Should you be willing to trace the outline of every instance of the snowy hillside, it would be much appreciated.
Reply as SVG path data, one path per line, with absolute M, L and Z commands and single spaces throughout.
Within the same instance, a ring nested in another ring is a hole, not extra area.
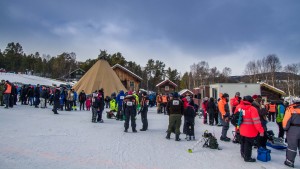
M 54 84 L 56 84 L 58 87 L 61 84 L 66 84 L 63 82 L 51 79 L 41 77 L 37 76 L 21 74 L 5 73 L 0 73 L 0 80 L 9 80 L 11 82 L 15 82 L 25 84 L 37 85 L 36 84 L 51 86 Z
M 130 128 L 128 133 L 124 133 L 123 122 L 118 121 L 104 117 L 104 123 L 91 123 L 91 112 L 85 111 L 59 111 L 60 115 L 55 115 L 51 112 L 51 108 L 43 109 L 38 109 L 28 106 L 17 105 L 12 109 L 5 109 L 0 106 L 0 169 L 30 169 L 34 168 L 53 169 L 93 169 L 97 168 L 106 169 L 184 169 L 209 169 L 283 169 L 287 168 L 283 163 L 285 159 L 285 151 L 281 151 L 272 149 L 272 161 L 265 163 L 260 161 L 253 163 L 245 163 L 240 156 L 239 149 L 239 145 L 235 144 L 218 141 L 222 150 L 215 150 L 202 148 L 202 143 L 195 149 L 194 153 L 188 153 L 187 149 L 197 142 L 195 141 L 187 141 L 183 139 L 185 135 L 181 135 L 182 141 L 178 142 L 174 141 L 174 134 L 171 135 L 171 140 L 165 139 L 168 122 L 168 116 L 155 113 L 155 108 L 151 108 L 148 115 L 149 123 L 149 130 L 145 132 L 132 133 Z M 221 127 L 203 125 L 201 119 L 197 118 L 196 123 L 196 136 L 198 140 L 205 130 L 215 133 L 216 137 L 220 138 Z M 270 123 L 269 128 L 273 129 L 277 135 L 277 127 L 275 123 Z M 141 128 L 140 115 L 137 118 L 137 129 Z M 300 166 L 298 155 L 295 164 L 296 168 Z M 253 151 L 253 157 L 256 157 L 256 148 Z M 231 125 L 230 130 L 234 130 Z M 229 135 L 232 138 L 231 132 Z

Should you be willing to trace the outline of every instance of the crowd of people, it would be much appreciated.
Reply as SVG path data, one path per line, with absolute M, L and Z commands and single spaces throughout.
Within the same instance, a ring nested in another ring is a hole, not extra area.
M 171 133 L 175 133 L 175 141 L 180 141 L 180 133 L 186 134 L 186 140 L 195 140 L 195 118 L 199 111 L 199 105 L 195 104 L 193 100 L 189 95 L 181 96 L 176 92 L 169 94 L 158 94 L 150 97 L 147 92 L 120 91 L 118 94 L 112 93 L 110 97 L 106 96 L 103 89 L 95 91 L 90 95 L 87 95 L 84 90 L 80 91 L 79 96 L 74 89 L 65 87 L 54 87 L 35 85 L 23 85 L 19 87 L 8 81 L 2 80 L 0 84 L 0 105 L 6 108 L 12 108 L 19 99 L 21 105 L 29 105 L 38 108 L 47 108 L 47 105 L 53 105 L 52 112 L 57 115 L 59 111 L 76 111 L 78 101 L 80 110 L 92 111 L 92 123 L 103 123 L 103 112 L 105 108 L 110 108 L 106 115 L 108 119 L 114 118 L 119 121 L 124 121 L 124 132 L 128 132 L 129 126 L 129 122 L 133 133 L 137 133 L 136 116 L 141 114 L 142 127 L 140 131 L 148 131 L 148 122 L 147 115 L 149 106 L 157 106 L 157 114 L 164 114 L 169 116 L 169 123 L 167 131 L 166 139 L 171 139 Z M 288 145 L 284 164 L 290 167 L 294 167 L 294 163 L 297 152 L 300 147 L 299 140 L 300 142 L 300 102 L 289 105 L 282 101 L 273 101 L 267 104 L 263 98 L 259 95 L 248 96 L 240 97 L 240 93 L 236 92 L 235 96 L 230 99 L 228 93 L 220 93 L 219 99 L 204 97 L 201 106 L 203 118 L 203 123 L 212 126 L 214 125 L 222 127 L 220 140 L 226 142 L 231 141 L 227 134 L 230 127 L 230 121 L 234 126 L 235 135 L 232 142 L 235 143 L 240 143 L 240 153 L 245 162 L 254 162 L 257 160 L 252 157 L 252 150 L 253 146 L 260 148 L 267 149 L 268 131 L 267 127 L 269 122 L 276 122 L 278 127 L 278 138 L 286 141 Z M 181 133 L 180 128 L 182 124 L 182 116 L 183 118 L 183 130 Z

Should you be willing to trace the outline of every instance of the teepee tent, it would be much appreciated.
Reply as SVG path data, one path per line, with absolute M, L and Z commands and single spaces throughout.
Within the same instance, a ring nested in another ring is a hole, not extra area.
M 118 93 L 121 90 L 126 91 L 126 89 L 121 82 L 119 78 L 110 66 L 108 62 L 105 60 L 98 60 L 73 87 L 78 93 L 84 90 L 86 94 L 90 94 L 94 92 L 96 90 L 98 90 L 102 88 L 104 89 L 105 96 L 109 96 L 114 92 Z

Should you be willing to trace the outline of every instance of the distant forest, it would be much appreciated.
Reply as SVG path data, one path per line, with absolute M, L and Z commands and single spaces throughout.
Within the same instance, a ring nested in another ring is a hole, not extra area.
M 179 73 L 177 69 L 167 68 L 164 62 L 157 60 L 149 59 L 146 65 L 142 66 L 133 61 L 126 60 L 122 53 L 118 52 L 114 54 L 108 54 L 106 50 L 100 50 L 99 55 L 92 59 L 88 59 L 84 62 L 80 62 L 76 60 L 76 55 L 73 51 L 72 53 L 64 52 L 56 56 L 52 56 L 43 54 L 42 57 L 38 51 L 33 54 L 25 54 L 20 43 L 9 42 L 4 51 L 0 50 L 0 68 L 4 69 L 8 72 L 31 72 L 35 75 L 56 79 L 64 79 L 69 73 L 78 68 L 88 71 L 98 59 L 104 59 L 108 61 L 111 66 L 119 64 L 125 67 L 139 76 L 143 78 L 142 84 L 142 88 L 146 89 L 147 79 L 149 90 L 155 90 L 155 85 L 167 78 L 169 79 L 178 85 L 180 89 L 191 89 L 203 85 L 207 85 L 215 83 L 238 83 L 242 82 L 247 83 L 255 83 L 259 81 L 262 81 L 274 86 L 285 91 L 287 95 L 300 96 L 300 78 L 299 74 L 300 70 L 300 63 L 294 63 L 282 66 L 279 58 L 276 54 L 271 54 L 260 59 L 251 61 L 247 63 L 243 76 L 231 76 L 231 68 L 226 66 L 223 70 L 219 70 L 215 67 L 209 67 L 208 61 L 200 61 L 191 65 L 189 72 Z

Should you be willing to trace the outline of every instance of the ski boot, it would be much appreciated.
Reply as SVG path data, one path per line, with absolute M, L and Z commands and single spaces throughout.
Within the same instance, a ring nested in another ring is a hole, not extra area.
M 171 133 L 167 133 L 166 139 L 170 139 L 170 137 Z

